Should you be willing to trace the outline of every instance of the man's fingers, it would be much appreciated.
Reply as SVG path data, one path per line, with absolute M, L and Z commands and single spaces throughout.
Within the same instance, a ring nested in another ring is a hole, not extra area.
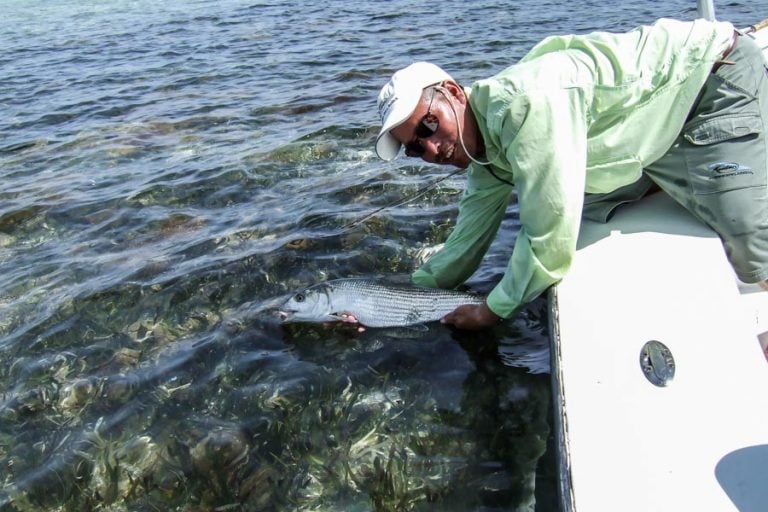
M 353 315 L 349 313 L 342 313 L 340 316 L 342 322 L 351 323 L 358 323 L 358 322 L 357 318 Z
M 447 314 L 441 319 L 441 323 L 446 324 L 450 324 L 456 326 L 458 326 L 457 322 L 460 323 L 465 315 L 466 305 L 457 307 L 454 311 Z
M 339 323 L 344 324 L 355 324 L 357 332 L 361 332 L 365 331 L 365 326 L 360 325 L 355 315 L 348 313 L 342 313 L 338 315 L 338 321 L 334 322 L 324 322 L 323 326 L 327 328 L 331 328 Z

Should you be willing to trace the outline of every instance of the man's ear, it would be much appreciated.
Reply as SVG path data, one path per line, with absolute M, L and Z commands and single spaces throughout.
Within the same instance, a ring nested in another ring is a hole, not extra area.
M 458 102 L 463 105 L 466 104 L 467 99 L 464 90 L 458 83 L 453 80 L 447 80 L 442 83 L 442 87 Z

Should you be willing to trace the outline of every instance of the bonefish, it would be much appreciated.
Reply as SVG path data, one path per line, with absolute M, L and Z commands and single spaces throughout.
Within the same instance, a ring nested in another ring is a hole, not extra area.
M 352 315 L 362 325 L 369 327 L 393 327 L 414 325 L 438 320 L 458 307 L 465 304 L 482 304 L 485 299 L 479 295 L 463 292 L 405 285 L 393 285 L 370 279 L 338 279 L 317 284 L 296 293 L 281 307 L 279 314 L 284 322 L 323 322 L 343 320 L 342 314 Z

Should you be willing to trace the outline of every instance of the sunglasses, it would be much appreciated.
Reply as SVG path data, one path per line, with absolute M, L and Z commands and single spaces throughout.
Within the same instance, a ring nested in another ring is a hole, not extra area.
M 405 152 L 408 157 L 420 157 L 424 154 L 425 150 L 420 141 L 428 138 L 434 135 L 439 128 L 439 121 L 437 117 L 431 114 L 431 108 L 435 93 L 435 89 L 433 88 L 428 108 L 426 113 L 417 125 L 414 133 L 416 138 L 405 145 Z

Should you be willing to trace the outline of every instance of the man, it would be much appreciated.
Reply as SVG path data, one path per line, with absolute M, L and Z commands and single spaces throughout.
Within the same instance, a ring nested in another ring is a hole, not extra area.
M 411 276 L 415 284 L 452 289 L 474 273 L 498 229 L 515 188 L 518 196 L 521 228 L 505 274 L 481 306 L 462 306 L 442 320 L 461 328 L 483 328 L 506 318 L 564 276 L 572 260 L 582 216 L 605 221 L 618 204 L 641 197 L 655 183 L 719 234 L 735 271 L 745 283 L 768 280 L 768 199 L 766 192 L 768 93 L 765 62 L 757 45 L 748 36 L 736 34 L 731 23 L 663 20 L 624 34 L 595 33 L 584 36 L 549 37 L 536 46 L 519 63 L 465 90 L 440 68 L 430 63 L 415 63 L 395 73 L 377 98 L 382 127 L 376 143 L 377 155 L 391 161 L 404 145 L 406 155 L 430 162 L 468 168 L 467 186 L 460 204 L 457 224 L 444 247 Z

